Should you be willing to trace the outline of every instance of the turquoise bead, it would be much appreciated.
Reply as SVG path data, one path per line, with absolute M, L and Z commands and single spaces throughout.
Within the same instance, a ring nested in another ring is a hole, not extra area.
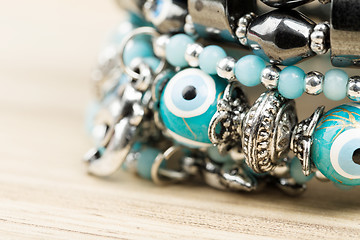
M 157 149 L 149 147 L 142 147 L 141 149 L 137 151 L 139 157 L 137 159 L 137 173 L 143 178 L 151 180 L 151 169 L 156 157 L 157 157 L 159 153 L 162 153 Z M 165 162 L 162 163 L 162 164 L 163 165 Z
M 360 185 L 360 104 L 356 103 L 348 103 L 332 109 L 322 116 L 317 125 L 313 137 L 313 142 L 311 148 L 311 158 L 319 171 L 331 181 L 346 185 Z
M 215 45 L 212 45 L 205 47 L 199 56 L 199 68 L 209 74 L 216 74 L 217 72 L 217 64 L 219 61 L 227 56 L 225 51 L 220 47 Z
M 310 174 L 309 176 L 305 176 L 303 173 L 302 169 L 302 165 L 299 159 L 295 157 L 291 160 L 290 167 L 290 173 L 291 177 L 295 180 L 295 182 L 299 184 L 303 184 L 309 181 L 314 177 L 314 173 Z
M 143 60 L 145 64 L 149 65 L 152 70 L 153 71 L 155 72 L 158 67 L 160 63 L 160 59 L 156 57 L 152 56 L 153 57 L 144 57 Z
M 301 96 L 304 92 L 305 91 L 304 86 L 305 73 L 301 68 L 294 66 L 289 66 L 284 69 L 280 72 L 280 76 L 278 86 L 278 90 L 280 94 L 286 98 L 291 99 L 295 99 Z
M 230 154 L 221 155 L 219 152 L 217 147 L 215 146 L 213 146 L 209 148 L 208 147 L 207 152 L 208 154 L 212 161 L 219 163 L 231 162 L 233 161 L 230 155 Z
M 215 75 L 210 75 L 199 69 L 193 68 L 189 68 L 179 72 L 169 80 L 162 93 L 160 100 L 160 107 L 159 109 L 161 118 L 166 128 L 166 132 L 178 143 L 195 148 L 209 147 L 212 146 L 211 142 L 208 136 L 208 128 L 211 120 L 217 109 L 217 101 L 222 98 L 223 92 L 227 85 L 227 80 L 221 78 Z
M 348 78 L 349 78 L 346 72 L 340 69 L 333 69 L 326 72 L 324 80 L 323 91 L 324 95 L 328 98 L 334 101 L 338 101 L 343 99 L 346 97 L 347 91 L 347 86 Z
M 265 63 L 263 59 L 257 56 L 253 55 L 247 55 L 238 60 L 236 64 L 234 69 L 236 78 L 244 85 L 250 87 L 256 86 L 257 85 L 261 83 L 261 74 L 262 70 L 266 67 Z
M 189 44 L 194 43 L 194 41 L 192 38 L 185 34 L 178 34 L 171 37 L 167 45 L 166 46 L 166 58 L 169 63 L 174 66 L 179 67 L 185 67 L 189 65 L 185 59 L 185 53 L 186 49 Z
M 153 53 L 152 46 L 150 43 L 150 42 L 138 39 L 136 39 L 134 40 L 129 42 L 126 46 L 124 50 L 124 57 L 123 55 L 125 65 L 130 65 L 131 61 L 136 58 L 141 58 L 153 56 Z

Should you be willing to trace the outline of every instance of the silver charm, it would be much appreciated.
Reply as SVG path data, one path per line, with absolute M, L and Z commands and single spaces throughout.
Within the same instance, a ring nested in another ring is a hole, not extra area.
M 289 149 L 291 134 L 291 132 L 297 121 L 297 116 L 295 110 L 295 102 L 284 98 L 276 91 L 267 91 L 260 96 L 248 112 L 243 122 L 242 131 L 242 144 L 248 166 L 258 173 L 261 173 L 270 171 L 279 164 L 279 159 L 285 157 Z
M 324 106 L 320 106 L 322 107 L 317 108 L 315 112 L 308 118 L 302 121 L 295 126 L 293 131 L 291 140 L 290 149 L 294 152 L 298 159 L 302 162 L 303 166 L 303 172 L 306 176 L 310 175 L 313 171 L 313 165 L 310 158 L 310 152 L 312 141 L 312 136 L 314 132 L 316 126 L 324 111 Z
M 233 147 L 236 146 L 240 147 L 241 143 L 241 131 L 242 121 L 246 113 L 249 108 L 248 102 L 242 90 L 238 81 L 234 81 L 229 83 L 224 92 L 223 98 L 218 101 L 217 107 L 217 111 L 214 115 L 210 123 L 208 131 L 209 138 L 213 144 L 217 146 L 220 153 L 223 153 L 229 150 Z
M 354 76 L 350 78 L 347 87 L 347 95 L 350 100 L 360 102 L 360 77 L 358 76 Z
M 311 95 L 316 95 L 320 94 L 323 90 L 323 86 L 324 76 L 322 73 L 316 71 L 312 71 L 312 72 L 307 73 L 305 79 L 304 78 L 305 86 L 305 92 Z

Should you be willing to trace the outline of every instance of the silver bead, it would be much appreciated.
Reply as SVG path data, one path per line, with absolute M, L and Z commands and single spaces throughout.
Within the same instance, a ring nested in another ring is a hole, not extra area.
M 360 76 L 354 76 L 350 78 L 347 87 L 347 95 L 350 100 L 359 102 L 360 100 Z
M 202 51 L 203 51 L 203 47 L 202 45 L 197 43 L 192 43 L 194 44 L 189 44 L 186 49 L 185 54 L 185 59 L 191 67 L 195 67 L 199 66 L 199 56 Z
M 229 80 L 234 78 L 234 70 L 235 64 L 236 62 L 234 58 L 230 57 L 226 57 L 222 59 L 217 63 L 217 75 L 221 77 Z
M 170 37 L 167 35 L 162 35 L 158 37 L 153 41 L 153 50 L 156 56 L 162 58 L 164 58 L 166 55 L 166 45 L 168 44 Z
M 278 84 L 281 69 L 277 67 L 272 65 L 269 65 L 262 71 L 261 76 L 261 81 L 264 86 L 268 89 L 276 89 Z
M 327 22 L 323 23 L 320 23 L 315 26 L 313 31 L 310 36 L 311 41 L 310 46 L 312 51 L 318 54 L 324 54 L 328 51 L 329 47 L 330 30 L 329 26 Z
M 248 41 L 247 40 L 247 29 L 251 22 L 256 16 L 254 13 L 249 13 L 239 19 L 237 25 L 238 26 L 235 31 L 235 33 L 239 41 L 242 45 L 246 46 Z
M 307 73 L 304 81 L 305 83 L 305 92 L 311 95 L 316 95 L 320 94 L 323 90 L 323 85 L 324 75 L 321 73 L 316 71 L 312 71 L 312 72 Z

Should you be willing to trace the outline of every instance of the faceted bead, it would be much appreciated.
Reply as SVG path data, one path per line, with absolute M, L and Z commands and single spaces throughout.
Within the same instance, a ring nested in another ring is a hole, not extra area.
M 286 98 L 291 99 L 295 99 L 301 96 L 304 92 L 304 81 L 305 75 L 306 75 L 304 71 L 298 67 L 294 66 L 286 67 L 286 68 L 280 72 L 280 76 L 279 80 L 278 89 L 279 93 Z
M 199 65 L 200 69 L 201 69 L 209 74 L 216 74 L 217 72 L 217 63 L 222 59 L 226 57 L 226 52 L 220 47 L 215 45 L 211 45 L 206 47 L 205 47 L 199 56 Z
M 262 2 L 271 7 L 278 8 L 294 8 L 300 6 L 309 2 L 314 1 L 312 0 L 261 0 Z
M 250 87 L 255 86 L 261 83 L 261 74 L 263 70 L 266 66 L 265 62 L 259 57 L 254 55 L 247 55 L 238 60 L 236 64 L 234 69 L 236 78 L 244 85 Z
M 293 179 L 299 184 L 303 184 L 309 181 L 314 177 L 314 173 L 310 174 L 309 176 L 305 176 L 302 170 L 302 165 L 299 159 L 295 157 L 291 160 L 290 167 L 290 174 Z
M 248 40 L 248 44 L 253 50 L 255 54 L 274 64 L 292 65 L 307 57 L 314 55 L 310 47 L 310 35 L 315 25 L 313 22 L 297 11 L 291 10 L 276 10 L 260 16 L 255 19 L 250 23 L 247 36 Z
M 360 104 L 356 103 L 349 103 L 336 107 L 329 111 L 321 117 L 315 129 L 311 149 L 311 159 L 319 171 L 331 181 L 346 185 L 360 185 Z
M 169 42 L 166 47 L 166 58 L 169 63 L 174 66 L 179 67 L 184 67 L 188 66 L 188 64 L 185 58 L 185 52 L 188 44 L 194 43 L 194 41 L 192 38 L 185 34 L 177 34 L 170 38 Z
M 338 101 L 344 99 L 346 96 L 347 92 L 347 88 L 348 76 L 346 72 L 340 69 L 333 69 L 326 72 L 325 77 L 323 89 L 323 92 L 326 97 L 334 101 Z

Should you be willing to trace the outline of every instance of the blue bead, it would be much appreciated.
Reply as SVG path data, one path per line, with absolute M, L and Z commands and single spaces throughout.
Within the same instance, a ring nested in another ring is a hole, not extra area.
M 160 59 L 156 57 L 152 56 L 153 57 L 144 57 L 143 60 L 145 64 L 149 65 L 152 70 L 153 71 L 155 72 L 158 67 L 160 63 Z
M 192 38 L 185 34 L 178 34 L 171 37 L 167 45 L 166 46 L 166 58 L 169 63 L 174 66 L 179 67 L 185 67 L 189 65 L 185 59 L 185 53 L 186 49 L 189 44 L 194 43 L 194 41 Z
M 231 162 L 233 161 L 230 155 L 230 154 L 221 155 L 219 152 L 217 147 L 213 146 L 209 148 L 208 147 L 207 152 L 208 154 L 212 161 L 219 163 Z
M 293 66 L 289 66 L 284 69 L 280 72 L 280 76 L 278 86 L 278 90 L 280 94 L 286 98 L 291 99 L 295 99 L 301 96 L 304 92 L 305 91 L 304 86 L 305 72 L 301 69 L 299 67 Z
M 216 74 L 217 72 L 217 64 L 219 61 L 227 56 L 225 51 L 220 47 L 215 45 L 212 45 L 205 47 L 199 56 L 199 68 L 209 74 Z
M 303 184 L 309 181 L 314 177 L 314 173 L 310 174 L 309 176 L 305 176 L 303 173 L 302 169 L 302 165 L 299 159 L 295 157 L 291 160 L 290 167 L 290 173 L 291 177 L 295 180 L 295 182 L 299 184 Z
M 236 64 L 234 69 L 236 78 L 244 85 L 250 87 L 256 86 L 257 85 L 261 83 L 261 74 L 262 70 L 266 67 L 265 63 L 263 59 L 257 56 L 253 55 L 247 55 L 238 60 Z
M 147 57 L 154 56 L 153 53 L 152 46 L 150 43 L 150 42 L 138 39 L 134 39 L 134 40 L 129 42 L 126 46 L 124 50 L 124 57 L 123 55 L 125 65 L 130 65 L 131 61 L 136 58 L 142 58 Z
M 137 159 L 137 173 L 143 178 L 151 180 L 151 169 L 156 157 L 157 157 L 159 153 L 162 153 L 157 149 L 149 147 L 142 147 L 141 149 L 137 151 L 137 152 L 139 156 Z M 163 165 L 166 163 L 164 162 L 161 164 Z
M 162 93 L 160 101 L 160 116 L 167 130 L 165 131 L 177 142 L 192 147 L 208 147 L 212 146 L 211 142 L 208 136 L 208 128 L 211 120 L 217 109 L 217 102 L 222 96 L 224 90 L 227 85 L 227 81 L 215 75 L 210 75 L 199 69 L 189 68 L 179 72 L 169 80 Z
M 311 157 L 318 170 L 326 177 L 334 182 L 346 185 L 360 185 L 360 104 L 354 103 L 350 103 L 342 105 L 331 110 L 322 116 L 317 125 L 313 137 L 313 141 L 311 149 Z
M 334 101 L 338 101 L 343 99 L 346 97 L 347 89 L 348 76 L 346 72 L 340 69 L 333 69 L 328 71 L 325 75 L 323 88 L 323 92 L 326 97 Z

